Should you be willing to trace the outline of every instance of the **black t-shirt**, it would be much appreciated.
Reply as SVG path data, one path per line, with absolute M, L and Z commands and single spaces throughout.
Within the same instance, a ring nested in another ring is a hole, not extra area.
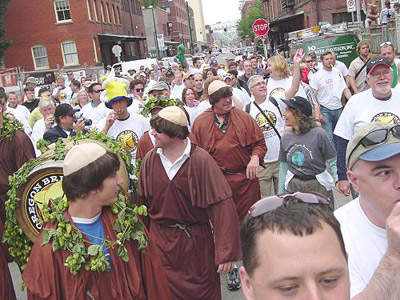
M 34 101 L 30 102 L 25 101 L 25 102 L 21 104 L 28 108 L 29 111 L 31 112 L 37 107 L 39 103 L 39 99 L 35 99 Z

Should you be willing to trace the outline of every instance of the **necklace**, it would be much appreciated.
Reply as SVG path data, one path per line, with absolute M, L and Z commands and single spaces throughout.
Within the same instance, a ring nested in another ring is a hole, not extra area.
M 3 115 L 3 123 L 1 127 L 0 128 L 0 141 L 4 140 L 2 139 L 7 139 L 11 141 L 12 141 L 14 135 L 14 131 L 15 132 L 19 130 L 22 130 L 22 125 L 18 120 L 14 119 L 15 120 L 11 120 L 5 115 Z
M 148 244 L 148 239 L 143 228 L 143 224 L 139 221 L 138 217 L 147 215 L 147 210 L 145 206 L 131 206 L 126 203 L 124 196 L 120 193 L 117 201 L 111 208 L 111 212 L 117 215 L 114 222 L 113 227 L 117 235 L 117 240 L 95 237 L 103 242 L 100 245 L 92 243 L 84 238 L 84 234 L 89 237 L 90 235 L 81 231 L 64 216 L 68 208 L 68 202 L 66 198 L 59 197 L 53 200 L 47 205 L 43 205 L 43 221 L 51 223 L 57 223 L 56 228 L 43 228 L 42 244 L 52 243 L 53 251 L 62 250 L 70 251 L 71 255 L 65 260 L 64 264 L 74 276 L 84 267 L 88 271 L 105 271 L 110 269 L 109 263 L 105 256 L 103 247 L 111 248 L 118 247 L 117 253 L 123 261 L 129 262 L 128 252 L 125 246 L 125 242 L 129 240 L 133 240 L 137 241 L 139 251 L 144 250 Z

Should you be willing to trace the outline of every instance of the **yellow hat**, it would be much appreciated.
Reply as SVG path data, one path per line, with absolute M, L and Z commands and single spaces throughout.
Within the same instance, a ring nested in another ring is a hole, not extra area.
M 184 126 L 182 127 L 187 127 L 188 125 L 188 121 L 186 116 L 182 109 L 176 106 L 170 106 L 162 109 L 158 114 L 158 116 L 177 125 Z
M 105 88 L 107 92 L 107 100 L 105 103 L 106 107 L 112 109 L 111 103 L 118 101 L 125 99 L 128 101 L 128 106 L 132 105 L 132 98 L 127 97 L 128 93 L 127 91 L 129 84 L 129 82 L 125 79 L 117 77 L 111 77 L 113 78 L 108 78 L 103 84 L 103 88 Z
M 224 87 L 229 87 L 226 83 L 220 80 L 215 80 L 209 85 L 208 90 L 208 95 L 211 95 L 216 92 L 220 89 Z

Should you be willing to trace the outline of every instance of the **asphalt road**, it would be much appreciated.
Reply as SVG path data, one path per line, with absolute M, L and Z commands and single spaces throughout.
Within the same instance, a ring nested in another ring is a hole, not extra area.
M 14 285 L 18 300 L 27 300 L 26 293 L 20 290 L 21 282 L 21 278 L 19 270 L 15 263 L 8 264 L 9 265 Z M 229 291 L 227 288 L 227 283 L 226 276 L 222 276 L 221 280 L 222 300 L 246 300 L 241 289 L 237 291 Z M 334 194 L 335 199 L 335 203 L 336 209 L 346 203 L 352 199 L 348 197 L 346 198 L 340 194 L 335 191 Z M 240 266 L 241 264 L 240 262 L 236 265 Z

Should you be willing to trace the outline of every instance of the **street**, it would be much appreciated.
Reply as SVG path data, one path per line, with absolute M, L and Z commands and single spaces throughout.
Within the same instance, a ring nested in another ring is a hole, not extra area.
M 14 284 L 14 286 L 17 296 L 17 300 L 27 300 L 26 292 L 21 291 L 20 287 L 22 283 L 19 270 L 15 263 L 8 264 L 9 265 Z M 241 289 L 237 291 L 229 291 L 227 288 L 227 281 L 226 276 L 222 276 L 221 280 L 222 300 L 244 300 L 245 298 Z M 335 191 L 334 194 L 336 206 L 337 208 L 347 203 L 350 199 L 349 197 L 345 197 Z M 241 267 L 241 263 L 237 265 Z

